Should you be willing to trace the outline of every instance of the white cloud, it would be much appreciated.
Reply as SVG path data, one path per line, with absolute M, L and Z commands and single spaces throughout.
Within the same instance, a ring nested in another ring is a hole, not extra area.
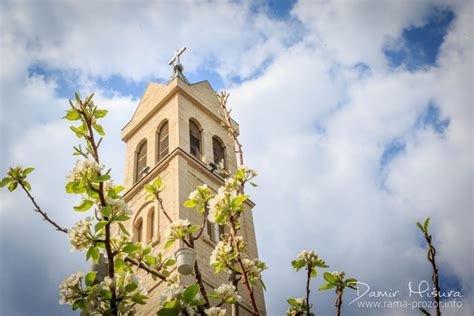
M 247 163 L 260 171 L 259 188 L 250 192 L 256 204 L 255 219 L 260 253 L 271 268 L 265 273 L 268 290 L 266 297 L 269 315 L 280 315 L 286 308 L 286 297 L 303 295 L 304 279 L 290 268 L 290 260 L 303 248 L 314 249 L 336 270 L 341 270 L 382 290 L 401 287 L 405 291 L 408 281 L 429 278 L 429 268 L 414 221 L 431 215 L 435 242 L 439 249 L 441 269 L 455 274 L 467 290 L 473 279 L 472 226 L 472 36 L 469 32 L 473 14 L 468 5 L 458 1 L 453 5 L 456 17 L 442 46 L 436 66 L 414 73 L 388 71 L 382 49 L 388 40 L 397 38 L 408 24 L 423 25 L 430 8 L 429 2 L 300 2 L 295 7 L 291 15 L 302 22 L 306 32 L 301 41 L 286 47 L 284 42 L 296 36 L 294 21 L 275 21 L 261 12 L 251 12 L 249 3 L 220 2 L 134 3 L 108 4 L 43 1 L 39 4 L 32 2 L 2 3 L 2 28 L 9 30 L 0 35 L 2 72 L 0 76 L 2 136 L 2 169 L 13 163 L 37 166 L 32 178 L 37 196 L 62 224 L 71 225 L 78 216 L 70 211 L 73 203 L 69 197 L 56 195 L 63 190 L 64 176 L 73 164 L 70 146 L 76 141 L 67 131 L 67 123 L 60 120 L 67 102 L 56 95 L 56 81 L 39 75 L 28 76 L 28 67 L 37 63 L 62 70 L 71 70 L 79 73 L 78 90 L 83 94 L 97 90 L 96 102 L 111 110 L 105 128 L 109 135 L 103 145 L 105 162 L 115 170 L 114 178 L 122 180 L 124 146 L 120 140 L 120 130 L 131 116 L 138 100 L 98 89 L 95 79 L 117 73 L 126 78 L 140 81 L 169 75 L 167 62 L 174 49 L 186 43 L 188 50 L 182 59 L 187 72 L 204 68 L 215 69 L 225 82 L 233 85 L 230 102 L 241 128 Z M 47 256 L 37 250 L 58 234 L 41 224 L 21 197 L 1 191 L 2 247 L 13 242 L 23 259 L 30 251 L 42 271 L 49 271 L 53 281 L 48 293 L 54 297 L 57 281 L 74 268 L 69 266 L 76 258 L 63 253 L 68 242 L 53 241 L 60 248 L 49 247 Z M 450 124 L 442 137 L 428 128 L 415 128 L 415 122 L 431 100 L 439 106 L 441 118 L 450 118 Z M 385 148 L 394 138 L 405 142 L 407 147 L 381 170 L 380 161 Z M 320 293 L 313 291 L 317 313 L 333 313 L 333 295 L 328 292 Z M 24 220 L 38 241 L 22 239 L 16 243 L 9 234 L 18 222 Z M 362 76 L 352 65 L 362 61 L 371 67 L 370 73 Z M 64 264 L 56 269 L 48 268 L 49 258 L 59 258 Z M 352 314 L 367 314 L 353 305 L 343 307 Z M 239 84 L 231 83 L 235 76 L 249 79 Z M 385 314 L 399 314 L 400 310 L 383 310 Z M 260 76 L 262 64 L 272 60 Z M 464 315 L 473 308 L 465 302 Z
M 35 61 L 53 68 L 78 70 L 87 75 L 106 77 L 117 73 L 129 79 L 144 80 L 157 77 L 166 78 L 170 71 L 167 63 L 172 56 L 174 50 L 184 45 L 188 45 L 188 51 L 182 58 L 187 70 L 195 70 L 206 65 L 224 77 L 231 76 L 249 77 L 268 58 L 283 48 L 283 43 L 289 32 L 285 24 L 271 20 L 263 14 L 250 12 L 250 3 L 221 2 L 149 2 L 145 1 L 120 3 L 62 1 L 40 2 L 15 2 L 2 4 L 10 14 L 3 14 L 3 25 L 10 30 L 9 34 L 15 40 L 21 38 Z

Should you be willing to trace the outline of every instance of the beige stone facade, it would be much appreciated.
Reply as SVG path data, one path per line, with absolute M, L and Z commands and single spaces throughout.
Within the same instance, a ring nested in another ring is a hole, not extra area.
M 222 179 L 212 172 L 209 164 L 214 161 L 213 137 L 218 137 L 224 147 L 226 166 L 229 171 L 235 171 L 237 164 L 231 140 L 221 123 L 223 119 L 215 92 L 207 81 L 189 84 L 179 78 L 174 78 L 170 83 L 164 84 L 150 83 L 131 120 L 122 130 L 122 138 L 127 146 L 126 153 L 125 184 L 126 190 L 125 199 L 135 213 L 128 224 L 136 241 L 139 234 L 142 242 L 149 243 L 158 249 L 163 249 L 165 241 L 163 237 L 168 221 L 155 202 L 145 202 L 145 185 L 153 181 L 158 176 L 162 177 L 165 190 L 162 194 L 164 207 L 172 219 L 187 218 L 194 224 L 201 224 L 203 217 L 193 209 L 184 208 L 183 204 L 190 192 L 195 190 L 196 186 L 204 183 L 215 190 L 222 184 Z M 216 275 L 209 263 L 209 257 L 216 243 L 206 231 L 196 245 L 197 258 L 203 278 L 209 292 L 220 284 L 227 281 L 228 276 L 224 271 Z M 252 258 L 258 256 L 252 213 L 253 203 L 248 201 L 247 206 L 250 211 L 244 212 L 240 233 L 248 243 L 249 254 Z M 156 314 L 160 293 L 164 286 L 159 280 L 153 281 L 150 277 L 146 277 L 145 284 L 151 295 L 147 305 L 137 307 L 140 314 L 145 315 Z M 201 135 L 201 151 L 197 158 L 192 155 L 190 149 L 190 121 L 198 125 Z M 159 158 L 158 147 L 158 131 L 167 121 L 168 125 L 168 154 Z M 137 159 L 138 150 L 146 141 L 146 159 L 147 173 L 137 182 Z M 257 304 L 263 316 L 265 314 L 265 303 L 262 289 L 257 287 L 255 292 Z M 244 298 L 239 315 L 251 315 L 246 292 L 243 286 L 240 290 Z M 172 255 L 181 245 L 177 243 L 165 251 Z M 182 281 L 187 284 L 193 282 L 193 277 L 187 277 Z

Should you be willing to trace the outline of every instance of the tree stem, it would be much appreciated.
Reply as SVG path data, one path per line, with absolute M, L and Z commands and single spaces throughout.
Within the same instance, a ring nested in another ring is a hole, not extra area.
M 309 301 L 310 289 L 311 269 L 308 268 L 307 276 L 306 289 L 306 301 L 307 315 L 309 316 L 310 314 L 310 305 Z
M 340 316 L 341 315 L 342 299 L 342 290 L 338 288 L 336 290 L 336 294 L 337 296 L 335 304 L 336 308 L 336 316 Z

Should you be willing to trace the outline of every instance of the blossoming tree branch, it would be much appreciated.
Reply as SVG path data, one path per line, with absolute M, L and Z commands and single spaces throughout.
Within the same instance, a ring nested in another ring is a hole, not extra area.
M 227 313 L 225 304 L 231 304 L 233 316 L 238 313 L 238 305 L 243 299 L 238 287 L 240 283 L 246 293 L 253 315 L 259 315 L 254 293 L 254 289 L 259 286 L 265 288 L 261 273 L 267 268 L 265 263 L 256 258 L 249 258 L 246 241 L 239 233 L 242 215 L 245 210 L 244 203 L 250 198 L 245 192 L 245 185 L 257 186 L 253 181 L 257 173 L 244 165 L 244 157 L 237 131 L 232 127 L 230 113 L 227 105 L 228 93 L 221 92 L 217 95 L 224 118 L 223 124 L 231 137 L 238 160 L 238 167 L 235 173 L 230 174 L 220 167 L 219 171 L 226 180 L 216 193 L 204 184 L 197 187 L 189 196 L 184 206 L 195 210 L 202 218 L 201 224 L 194 225 L 187 219 L 172 220 L 162 202 L 161 194 L 164 189 L 163 180 L 159 177 L 144 188 L 149 193 L 146 199 L 158 201 L 162 212 L 169 222 L 164 250 L 179 240 L 190 249 L 195 248 L 195 243 L 202 237 L 207 221 L 226 227 L 226 233 L 222 234 L 209 259 L 209 263 L 216 273 L 229 273 L 229 283 L 220 284 L 212 293 L 207 293 L 197 260 L 191 268 L 195 282 L 183 288 L 180 279 L 180 270 L 174 257 L 165 256 L 165 252 L 132 240 L 126 226 L 134 212 L 126 204 L 121 193 L 125 187 L 116 184 L 111 180 L 110 171 L 100 161 L 100 148 L 105 132 L 99 123 L 107 114 L 107 110 L 99 108 L 93 101 L 93 94 L 82 100 L 77 93 L 64 118 L 74 123 L 69 129 L 83 142 L 74 147 L 73 155 L 80 157 L 67 179 L 66 192 L 80 196 L 81 200 L 73 211 L 89 213 L 67 230 L 57 223 L 41 208 L 32 195 L 32 187 L 26 178 L 33 168 L 10 168 L 0 186 L 8 186 L 9 191 L 21 188 L 35 207 L 35 211 L 57 231 L 67 234 L 73 250 L 85 253 L 85 257 L 95 265 L 103 264 L 106 268 L 106 275 L 101 275 L 96 268 L 88 272 L 77 272 L 68 277 L 59 285 L 60 295 L 60 304 L 70 304 L 73 310 L 81 310 L 81 315 L 130 315 L 136 313 L 135 304 L 146 304 L 149 295 L 138 274 L 139 269 L 167 284 L 156 311 L 158 315 L 202 315 L 221 316 Z M 312 315 L 310 299 L 310 280 L 317 276 L 316 267 L 327 268 L 325 263 L 314 251 L 304 251 L 291 263 L 297 271 L 304 268 L 307 273 L 306 298 L 288 299 L 289 304 L 288 315 Z M 326 283 L 320 290 L 336 288 L 336 312 L 340 314 L 344 287 L 355 288 L 355 279 L 344 279 L 344 272 L 324 273 Z M 210 299 L 217 303 L 211 306 Z

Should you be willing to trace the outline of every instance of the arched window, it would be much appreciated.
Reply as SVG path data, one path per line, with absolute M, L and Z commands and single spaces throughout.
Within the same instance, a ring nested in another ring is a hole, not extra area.
M 226 168 L 225 149 L 221 140 L 216 136 L 212 137 L 213 149 L 214 163 L 219 164 L 220 164 L 222 160 L 224 168 L 225 169 Z
M 201 133 L 200 129 L 196 123 L 190 119 L 189 124 L 190 144 L 190 153 L 194 156 L 198 158 L 202 157 L 201 156 Z
M 142 218 L 139 218 L 136 222 L 134 226 L 133 233 L 133 240 L 136 242 L 142 242 L 143 225 L 143 221 Z
M 147 218 L 147 237 L 146 241 L 148 242 L 152 241 L 155 232 L 154 231 L 155 224 L 154 217 L 154 208 L 151 208 L 148 213 Z
M 136 174 L 135 181 L 137 182 L 146 174 L 144 173 L 147 163 L 147 141 L 144 141 L 138 148 L 137 152 L 136 153 Z
M 167 154 L 168 156 L 169 148 L 169 139 L 168 134 L 169 136 L 168 122 L 165 122 L 161 127 L 158 133 L 158 152 L 157 150 L 158 155 L 157 160 L 158 162 L 162 160 Z

